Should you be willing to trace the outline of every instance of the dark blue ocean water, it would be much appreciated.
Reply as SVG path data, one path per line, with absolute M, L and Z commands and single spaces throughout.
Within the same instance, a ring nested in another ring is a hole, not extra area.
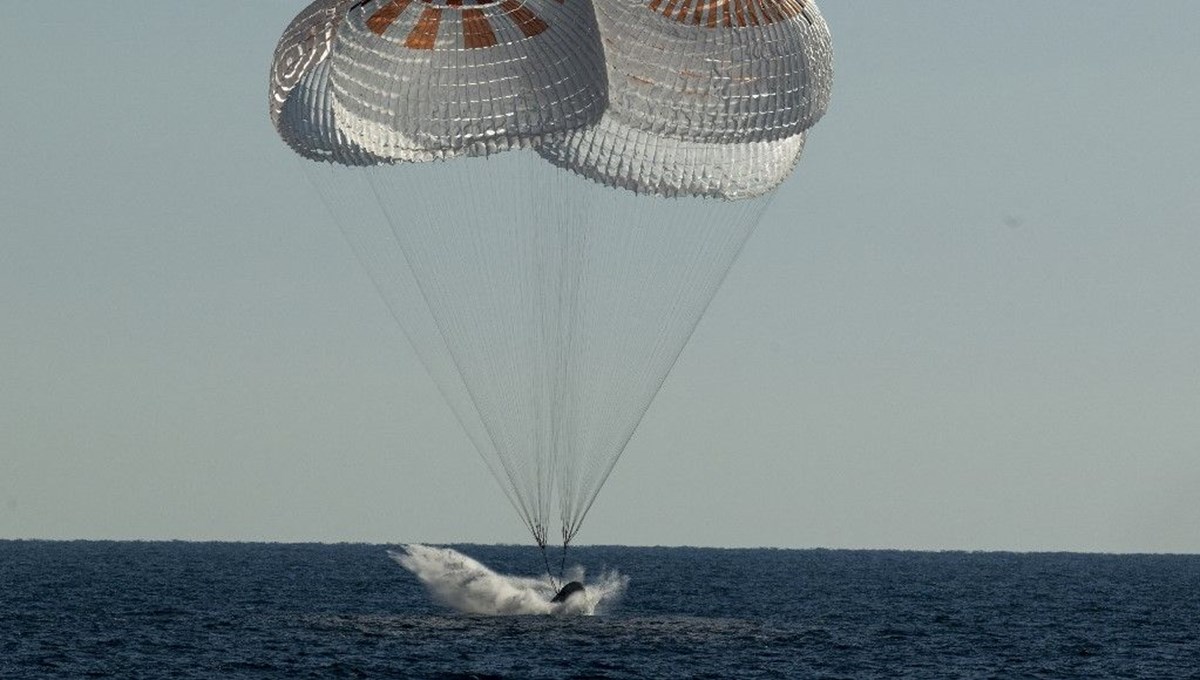
M 0 541 L 0 677 L 239 678 L 899 678 L 994 678 L 1200 677 L 1200 556 L 1108 556 L 1100 555 L 595 547 L 579 548 L 571 557 L 593 572 L 613 567 L 631 579 L 623 599 L 603 615 L 589 617 L 461 615 L 432 601 L 417 579 L 388 558 L 385 546 L 351 545 Z M 459 545 L 459 550 L 502 572 L 536 575 L 541 559 L 532 547 Z

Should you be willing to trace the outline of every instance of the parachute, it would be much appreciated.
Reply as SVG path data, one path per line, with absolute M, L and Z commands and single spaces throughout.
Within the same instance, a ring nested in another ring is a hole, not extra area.
M 545 556 L 555 513 L 564 553 L 777 187 L 793 172 L 809 130 L 827 110 L 833 74 L 829 29 L 811 0 L 318 0 L 294 18 L 277 45 L 271 73 L 269 115 L 279 135 L 304 160 L 305 171 L 468 436 Z

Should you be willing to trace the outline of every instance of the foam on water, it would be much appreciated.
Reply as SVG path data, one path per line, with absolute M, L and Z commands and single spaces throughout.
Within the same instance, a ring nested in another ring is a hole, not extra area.
M 435 600 L 462 613 L 485 615 L 563 614 L 590 615 L 603 612 L 617 602 L 626 589 L 629 579 L 615 571 L 605 571 L 594 581 L 586 582 L 583 567 L 574 566 L 565 573 L 565 581 L 575 580 L 584 583 L 586 589 L 582 596 L 571 597 L 565 603 L 550 603 L 557 591 L 549 576 L 534 578 L 499 574 L 472 558 L 452 549 L 410 544 L 397 551 L 389 551 L 390 556 L 419 579 Z

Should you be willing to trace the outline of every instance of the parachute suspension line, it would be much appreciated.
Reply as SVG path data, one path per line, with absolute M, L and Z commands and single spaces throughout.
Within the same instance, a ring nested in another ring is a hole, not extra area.
M 447 337 L 447 327 L 430 298 L 431 290 L 414 265 L 411 245 L 407 246 L 401 236 L 400 225 L 415 226 L 414 222 L 434 233 L 438 227 L 430 223 L 432 216 L 423 211 L 412 211 L 424 218 L 406 223 L 399 220 L 381 188 L 374 169 L 367 169 L 368 182 L 377 205 L 385 218 L 387 227 L 405 267 L 413 276 L 412 284 L 429 313 L 440 348 L 453 365 L 454 378 L 462 387 L 470 402 L 459 408 L 452 408 L 465 430 L 472 431 L 463 423 L 465 415 L 458 412 L 468 406 L 491 445 L 490 450 L 476 442 L 476 447 L 492 474 L 498 481 L 507 480 L 507 484 L 501 483 L 502 490 L 540 546 L 545 544 L 545 522 L 540 520 L 541 513 L 525 504 L 529 494 L 522 494 L 517 474 L 510 465 L 510 458 L 502 455 L 498 437 L 488 420 L 482 417 L 477 393 L 467 379 L 454 345 Z M 386 170 L 394 171 L 410 169 L 385 166 Z M 485 455 L 484 450 L 494 452 L 492 456 Z M 401 321 L 402 328 L 411 325 Z M 497 468 L 498 461 L 502 475 Z M 435 380 L 439 385 L 444 381 Z
M 769 200 L 668 199 L 611 190 L 546 164 L 526 150 L 486 159 L 465 158 L 414 166 L 383 166 L 373 169 L 342 168 L 368 190 L 367 198 L 335 206 L 328 193 L 319 191 L 358 257 L 501 489 L 544 552 L 551 506 L 558 505 L 563 541 L 558 575 L 564 578 L 566 553 L 599 492 L 668 375 Z
M 560 572 L 560 579 L 556 579 L 551 569 L 547 551 L 547 543 L 543 540 L 538 540 L 538 546 L 542 557 L 545 570 L 548 578 L 552 587 L 557 593 L 561 588 L 561 569 Z
M 462 403 L 461 397 L 450 392 L 455 383 L 447 376 L 457 376 L 457 367 L 441 365 L 453 358 L 446 352 L 436 352 L 437 345 L 419 337 L 422 330 L 429 332 L 435 330 L 427 300 L 416 298 L 420 291 L 398 241 L 391 229 L 385 207 L 380 200 L 370 172 L 365 167 L 344 167 L 302 160 L 298 158 L 303 173 L 347 242 L 387 309 L 407 340 L 479 456 L 498 481 L 508 472 L 497 468 L 496 456 L 487 453 L 495 448 L 484 427 L 469 425 L 472 405 Z M 509 483 L 499 485 L 511 506 L 516 510 L 531 533 L 537 533 L 527 511 Z M 421 326 L 414 325 L 411 318 L 415 307 L 430 316 L 431 323 Z M 371 202 L 361 200 L 362 187 L 369 188 L 375 200 Z M 318 181 L 319 172 L 325 176 Z
M 554 482 L 560 515 L 569 502 L 581 446 L 581 382 L 591 379 L 581 364 L 581 345 L 588 333 L 581 310 L 587 305 L 580 302 L 585 290 L 586 272 L 582 264 L 587 262 L 589 233 L 586 227 L 591 193 L 573 191 L 571 184 L 581 180 L 572 173 L 551 168 L 545 163 L 538 165 L 544 171 L 534 174 L 547 213 L 540 221 L 546 226 L 538 232 L 552 238 L 542 261 L 553 263 L 555 270 L 543 290 L 547 297 L 541 303 L 548 319 L 544 328 L 550 338 L 548 345 L 553 351 L 551 365 L 554 371 L 547 377 L 553 388 L 550 398 L 552 413 L 551 447 L 556 475 Z M 569 540 L 564 534 L 563 553 L 558 576 L 564 579 L 565 553 Z
M 591 330 L 630 325 L 620 316 L 646 316 L 649 320 L 614 339 L 617 345 L 599 350 L 602 355 L 641 361 L 598 388 L 611 397 L 603 400 L 598 421 L 620 422 L 621 431 L 579 459 L 585 463 L 584 472 L 572 474 L 563 509 L 564 543 L 574 537 L 657 392 L 663 384 L 763 212 L 770 203 L 770 198 L 731 202 L 708 199 L 669 199 L 641 196 L 630 201 L 636 212 L 627 219 L 617 213 L 592 220 L 592 229 L 608 232 L 600 235 L 604 242 L 619 244 L 605 252 L 589 252 L 598 271 L 615 271 L 628 284 L 620 286 L 616 298 L 628 301 L 628 308 L 592 320 Z M 688 219 L 665 219 L 668 211 L 683 211 Z M 653 337 L 649 349 L 633 344 L 645 341 Z M 587 333 L 585 343 L 594 338 Z M 611 399 L 614 394 L 626 399 Z
M 562 529 L 563 542 L 562 545 L 559 574 L 560 580 L 565 581 L 565 565 L 568 548 L 571 539 L 567 532 L 565 525 Z
M 527 505 L 527 494 L 521 494 L 517 476 L 509 464 L 509 458 L 503 455 L 496 433 L 487 419 L 482 418 L 477 392 L 468 380 L 455 346 L 447 336 L 447 326 L 441 315 L 434 313 L 433 318 L 442 343 L 454 363 L 456 371 L 471 401 L 471 406 L 486 432 L 492 444 L 492 448 L 517 499 L 516 507 L 536 541 L 541 545 L 545 543 L 546 532 L 545 522 L 541 520 L 541 513 Z M 400 235 L 402 222 L 392 215 L 389 204 L 383 200 L 378 186 L 373 180 L 372 187 L 380 203 L 384 208 L 396 240 L 401 243 L 403 253 L 409 266 L 415 271 L 411 246 L 405 247 Z M 435 224 L 433 216 L 426 211 L 416 211 L 422 219 L 418 221 L 428 233 L 436 232 L 442 225 Z M 429 297 L 431 292 L 423 277 L 417 277 L 418 286 L 425 301 L 432 311 L 434 306 Z M 460 225 L 448 224 L 445 228 L 454 229 Z M 468 206 L 474 205 L 473 201 L 466 201 Z
M 543 289 L 549 296 L 541 303 L 550 317 L 544 328 L 552 336 L 548 346 L 554 349 L 553 372 L 548 378 L 554 386 L 549 403 L 553 407 L 551 445 L 555 460 L 555 488 L 561 521 L 573 498 L 572 489 L 577 470 L 575 463 L 580 455 L 582 410 L 579 397 L 581 390 L 580 382 L 589 378 L 581 364 L 581 340 L 585 339 L 588 331 L 581 318 L 581 298 L 587 273 L 581 265 L 587 261 L 588 235 L 586 216 L 589 212 L 586 198 L 593 194 L 572 192 L 571 183 L 581 179 L 568 172 L 552 170 L 537 174 L 539 192 L 548 211 L 543 220 L 546 226 L 542 233 L 558 237 L 545 257 L 556 267 L 552 281 Z M 563 552 L 559 572 L 560 579 L 564 578 L 566 550 L 569 541 L 563 521 Z
M 536 539 L 545 533 L 555 477 L 555 459 L 546 423 L 553 423 L 546 391 L 555 382 L 546 375 L 545 348 L 552 340 L 540 334 L 543 302 L 536 294 L 543 288 L 538 233 L 554 232 L 530 217 L 525 201 L 529 187 L 522 173 L 492 171 L 511 168 L 514 158 L 519 163 L 522 154 L 512 153 L 499 160 L 466 158 L 424 166 L 433 181 L 430 187 L 399 185 L 386 192 L 377 182 L 372 184 L 437 326 L 437 333 L 452 359 L 472 406 L 494 447 L 496 459 L 520 504 L 519 511 Z M 540 163 L 536 156 L 525 152 L 524 159 Z
M 510 193 L 512 225 L 493 224 L 491 228 L 507 228 L 513 246 L 507 268 L 501 269 L 511 288 L 504 295 L 515 295 L 517 304 L 510 315 L 500 315 L 499 320 L 508 338 L 521 338 L 520 326 L 525 325 L 524 342 L 507 343 L 510 370 L 507 377 L 511 390 L 507 396 L 510 401 L 514 395 L 525 394 L 525 412 L 530 419 L 524 442 L 516 444 L 531 449 L 534 469 L 533 492 L 538 519 L 543 523 L 543 543 L 547 536 L 557 466 L 555 416 L 557 405 L 554 390 L 554 353 L 559 344 L 548 332 L 547 311 L 538 293 L 551 285 L 555 271 L 550 254 L 554 241 L 554 230 L 547 222 L 547 216 L 538 212 L 540 193 L 527 186 L 526 173 L 521 172 L 505 178 L 505 182 L 484 181 L 490 190 L 505 187 L 506 191 L 494 191 L 486 202 L 472 204 L 473 214 L 470 224 L 482 227 L 496 220 L 495 209 L 505 203 L 504 193 Z

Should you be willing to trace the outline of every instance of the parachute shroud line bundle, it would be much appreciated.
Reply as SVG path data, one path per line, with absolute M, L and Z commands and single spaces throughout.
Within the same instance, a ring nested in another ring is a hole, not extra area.
M 829 106 L 833 55 L 828 28 L 812 0 L 316 0 L 293 20 L 278 43 L 271 73 L 269 114 L 281 138 L 304 159 L 307 174 L 473 444 L 544 553 L 556 509 L 564 548 L 572 541 L 602 487 L 777 187 L 797 164 L 809 130 Z

